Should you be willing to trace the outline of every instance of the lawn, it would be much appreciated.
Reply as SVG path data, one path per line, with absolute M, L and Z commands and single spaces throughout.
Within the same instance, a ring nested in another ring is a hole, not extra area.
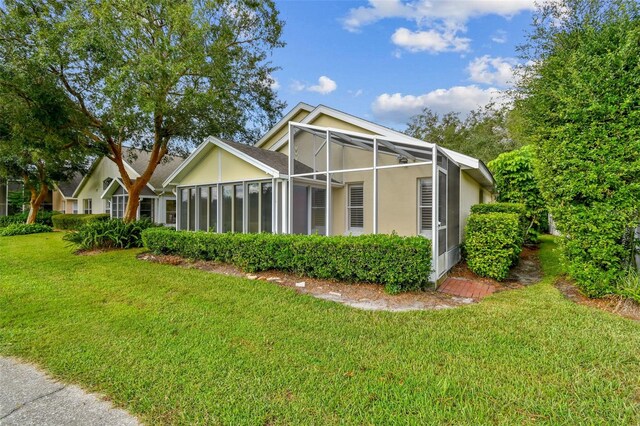
M 57 378 L 103 393 L 147 423 L 218 424 L 509 424 L 535 423 L 564 424 L 640 424 L 640 324 L 565 300 L 551 284 L 559 272 L 552 239 L 545 239 L 540 253 L 546 277 L 542 283 L 524 289 L 495 294 L 479 304 L 450 310 L 401 313 L 367 312 L 321 300 L 269 283 L 137 261 L 138 250 L 116 251 L 88 256 L 74 256 L 57 233 L 0 238 L 0 354 L 16 356 L 37 363 Z

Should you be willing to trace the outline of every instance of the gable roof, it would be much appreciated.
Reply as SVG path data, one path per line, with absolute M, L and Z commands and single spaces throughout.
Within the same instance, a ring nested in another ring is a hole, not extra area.
M 73 194 L 80 184 L 83 179 L 83 175 L 79 172 L 77 172 L 68 180 L 63 182 L 59 182 L 55 185 L 64 198 L 73 198 Z
M 305 124 L 309 124 L 317 117 L 322 114 L 326 115 L 354 125 L 378 135 L 390 138 L 396 141 L 418 146 L 423 146 L 434 147 L 435 144 L 417 139 L 395 130 L 344 112 L 324 105 L 320 104 L 311 111 L 300 123 Z M 438 148 L 443 151 L 471 175 L 475 179 L 489 189 L 495 186 L 495 182 L 492 175 L 484 163 L 480 160 L 476 158 L 439 146 Z M 304 108 L 301 104 L 298 104 L 281 120 L 273 128 L 280 128 L 287 123 L 284 119 L 294 116 Z M 276 150 L 280 148 L 288 142 L 289 137 L 288 132 L 269 148 L 271 150 Z M 258 143 L 257 146 L 264 144 L 268 138 L 266 134 Z
M 262 136 L 255 144 L 256 147 L 260 147 L 274 134 L 290 121 L 299 113 L 302 111 L 311 112 L 316 108 L 304 102 L 299 102 L 296 106 L 291 109 L 285 116 Z

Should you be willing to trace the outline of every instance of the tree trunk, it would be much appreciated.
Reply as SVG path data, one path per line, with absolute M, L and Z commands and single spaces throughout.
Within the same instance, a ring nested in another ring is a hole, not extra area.
M 137 215 L 138 209 L 140 202 L 140 195 L 144 185 L 140 185 L 138 181 L 129 188 L 128 193 L 128 203 L 127 203 L 123 218 L 123 221 L 128 223 L 137 220 Z
M 32 224 L 36 222 L 37 214 L 42 203 L 46 198 L 48 191 L 48 186 L 44 183 L 40 183 L 40 191 L 38 192 L 35 187 L 30 187 L 30 191 L 31 195 L 30 200 L 30 210 L 27 219 L 26 224 Z

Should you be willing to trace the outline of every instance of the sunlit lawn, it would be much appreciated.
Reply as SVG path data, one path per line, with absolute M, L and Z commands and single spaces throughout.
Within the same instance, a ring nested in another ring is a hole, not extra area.
M 551 284 L 559 272 L 552 239 L 546 239 L 540 252 L 546 276 L 543 282 L 525 289 L 495 294 L 479 304 L 450 310 L 398 313 L 362 311 L 312 297 L 269 283 L 144 262 L 135 259 L 140 250 L 116 251 L 89 256 L 74 256 L 57 233 L 0 238 L 0 354 L 20 357 L 37 363 L 56 377 L 102 393 L 147 423 L 220 424 L 515 424 L 539 422 L 554 424 L 640 424 L 640 324 L 569 302 Z

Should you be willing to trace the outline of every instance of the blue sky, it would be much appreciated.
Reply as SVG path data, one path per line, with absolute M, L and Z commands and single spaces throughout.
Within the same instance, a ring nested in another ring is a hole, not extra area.
M 302 0 L 277 0 L 277 6 L 285 23 L 283 38 L 287 45 L 273 53 L 272 62 L 282 68 L 273 75 L 280 98 L 286 101 L 289 109 L 301 100 L 314 105 L 322 103 L 370 120 L 402 129 L 408 118 L 426 106 L 438 112 L 457 111 L 464 115 L 470 110 L 500 96 L 500 92 L 511 85 L 513 67 L 517 62 L 516 46 L 522 42 L 531 22 L 534 0 L 380 0 L 358 1 Z

